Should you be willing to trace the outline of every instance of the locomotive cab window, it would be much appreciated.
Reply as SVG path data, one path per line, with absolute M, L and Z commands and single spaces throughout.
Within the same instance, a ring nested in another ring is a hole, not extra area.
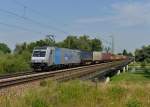
M 33 56 L 34 57 L 45 57 L 46 53 L 46 51 L 34 51 Z

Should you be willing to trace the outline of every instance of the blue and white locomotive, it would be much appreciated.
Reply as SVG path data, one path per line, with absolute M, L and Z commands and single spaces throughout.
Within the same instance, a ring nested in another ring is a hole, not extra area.
M 75 65 L 79 65 L 81 63 L 81 59 L 80 52 L 79 50 L 75 50 L 63 48 L 51 47 L 38 47 L 40 48 L 35 48 L 33 51 L 32 57 L 31 60 L 31 64 L 32 68 L 37 69 L 46 69 L 55 67 L 70 66 Z

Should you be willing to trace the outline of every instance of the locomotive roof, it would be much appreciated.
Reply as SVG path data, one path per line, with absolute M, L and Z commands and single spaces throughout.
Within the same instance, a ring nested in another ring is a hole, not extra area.
M 42 47 L 37 47 L 34 49 L 47 49 L 48 46 L 44 46 Z

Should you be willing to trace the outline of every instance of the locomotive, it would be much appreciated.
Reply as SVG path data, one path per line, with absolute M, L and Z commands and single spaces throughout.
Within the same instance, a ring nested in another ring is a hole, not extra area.
M 64 48 L 52 47 L 47 46 L 45 47 L 40 47 L 34 48 L 31 59 L 31 67 L 35 70 L 39 69 L 42 70 L 47 70 L 51 68 L 57 68 L 66 67 L 77 66 L 81 65 L 92 64 L 104 62 L 108 62 L 120 60 L 124 60 L 128 57 L 120 55 L 114 55 L 110 53 L 104 53 L 99 51 L 89 52 L 91 51 L 86 51 L 71 49 Z

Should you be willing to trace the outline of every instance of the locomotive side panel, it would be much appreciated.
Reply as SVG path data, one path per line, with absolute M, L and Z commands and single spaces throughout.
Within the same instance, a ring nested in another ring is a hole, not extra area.
M 61 52 L 59 48 L 55 48 L 54 58 L 55 56 L 54 60 L 55 58 L 54 63 L 55 64 L 60 64 L 61 62 Z
M 56 65 L 63 64 L 76 64 L 81 62 L 80 55 L 79 51 L 75 50 L 68 49 L 62 48 L 55 48 L 55 63 Z

